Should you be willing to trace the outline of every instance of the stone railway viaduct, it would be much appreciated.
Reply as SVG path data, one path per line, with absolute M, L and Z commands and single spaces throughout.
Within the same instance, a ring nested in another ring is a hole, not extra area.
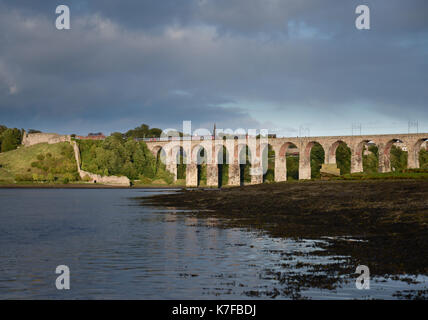
M 162 155 L 169 171 L 177 177 L 177 167 L 180 152 L 184 152 L 186 159 L 186 186 L 193 187 L 198 186 L 198 164 L 201 164 L 199 155 L 203 147 L 207 154 L 206 160 L 207 170 L 207 186 L 218 186 L 218 164 L 222 162 L 224 147 L 226 151 L 226 162 L 229 166 L 229 185 L 240 185 L 240 154 L 247 146 L 250 154 L 249 160 L 252 167 L 251 184 L 263 183 L 263 174 L 261 156 L 269 144 L 275 152 L 275 167 L 274 171 L 275 181 L 286 181 L 287 177 L 286 157 L 287 149 L 294 145 L 299 149 L 299 180 L 311 179 L 310 153 L 314 144 L 319 143 L 325 151 L 325 164 L 336 164 L 336 150 L 340 143 L 345 143 L 351 150 L 351 173 L 363 172 L 363 154 L 364 146 L 369 142 L 375 143 L 379 151 L 379 172 L 390 172 L 390 149 L 394 143 L 401 142 L 407 147 L 408 155 L 408 168 L 419 168 L 419 153 L 422 143 L 428 139 L 428 133 L 419 133 L 417 134 L 397 134 L 346 136 L 304 137 L 282 138 L 266 138 L 258 139 L 246 137 L 236 137 L 232 139 L 203 139 L 196 137 L 189 139 L 169 139 L 153 141 L 146 141 L 148 148 L 155 156 Z

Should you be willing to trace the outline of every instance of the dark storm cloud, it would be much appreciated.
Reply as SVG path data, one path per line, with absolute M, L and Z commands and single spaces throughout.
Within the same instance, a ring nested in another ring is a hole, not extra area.
M 0 1 L 0 123 L 52 130 L 88 130 L 92 128 L 107 131 L 123 130 L 143 122 L 164 127 L 178 127 L 182 120 L 193 120 L 195 126 L 204 125 L 209 126 L 215 121 L 222 127 L 259 127 L 263 125 L 297 126 L 280 119 L 284 112 L 303 119 L 310 118 L 327 121 L 329 112 L 345 118 L 359 105 L 367 107 L 372 118 L 407 117 L 428 120 L 426 83 L 428 79 L 428 22 L 425 17 L 428 7 L 426 1 L 365 1 L 371 8 L 371 30 L 366 32 L 355 30 L 355 8 L 361 1 L 202 0 L 196 1 L 141 1 L 63 1 L 71 7 L 72 30 L 60 32 L 54 28 L 56 1 Z M 265 114 L 259 117 L 246 103 L 253 105 Z

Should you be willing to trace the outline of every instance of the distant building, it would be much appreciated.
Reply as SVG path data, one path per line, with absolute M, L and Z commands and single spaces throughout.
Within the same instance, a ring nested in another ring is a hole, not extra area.
M 103 140 L 107 137 L 100 132 L 98 133 L 89 133 L 88 136 L 76 136 L 76 139 L 83 140 Z

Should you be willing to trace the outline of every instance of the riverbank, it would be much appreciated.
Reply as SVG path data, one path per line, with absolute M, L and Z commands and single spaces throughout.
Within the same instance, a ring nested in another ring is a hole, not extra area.
M 0 184 L 0 189 L 21 189 L 19 188 L 28 189 L 179 189 L 183 186 L 171 185 L 138 185 L 129 187 L 127 186 L 120 186 L 108 185 L 89 183 L 78 183 L 60 184 L 38 183 L 28 183 L 26 184 L 23 183 L 19 184 Z
M 180 191 L 172 194 L 165 194 L 139 199 L 145 205 L 191 210 L 192 216 L 217 218 L 223 227 L 263 231 L 274 237 L 321 240 L 319 255 L 328 255 L 346 257 L 346 263 L 339 263 L 335 265 L 319 266 L 332 277 L 317 278 L 315 274 L 304 279 L 300 279 L 298 287 L 315 286 L 330 288 L 338 283 L 340 274 L 354 274 L 357 265 L 369 265 L 371 275 L 386 277 L 406 276 L 408 281 L 416 281 L 411 276 L 428 275 L 428 195 L 428 181 L 424 180 L 380 181 L 309 181 L 301 183 L 287 183 L 267 184 L 211 191 L 193 190 Z M 422 293 L 414 292 L 415 298 Z M 275 275 L 281 277 L 285 275 Z

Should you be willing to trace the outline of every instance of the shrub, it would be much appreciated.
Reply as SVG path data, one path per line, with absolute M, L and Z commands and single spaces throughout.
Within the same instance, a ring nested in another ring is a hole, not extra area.
M 33 181 L 33 179 L 32 175 L 26 174 L 17 174 L 15 178 L 16 181 Z
M 152 182 L 153 181 L 149 178 L 142 175 L 140 175 L 139 178 L 141 184 L 151 184 Z
M 70 173 L 66 173 L 63 178 L 64 179 L 68 179 L 69 183 L 71 181 L 77 181 L 78 179 L 77 175 L 75 174 Z
M 167 184 L 165 180 L 161 179 L 155 179 L 157 180 L 153 180 L 152 183 L 156 185 L 158 185 Z
M 51 173 L 48 174 L 46 179 L 48 180 L 46 181 L 52 182 L 56 179 L 55 178 L 53 174 Z
M 159 171 L 156 175 L 156 179 L 164 180 L 167 184 L 172 184 L 174 179 L 172 173 L 165 171 Z
M 268 169 L 264 177 L 264 178 L 266 182 L 270 181 L 268 182 L 273 182 L 274 180 L 274 170 L 270 169 Z

